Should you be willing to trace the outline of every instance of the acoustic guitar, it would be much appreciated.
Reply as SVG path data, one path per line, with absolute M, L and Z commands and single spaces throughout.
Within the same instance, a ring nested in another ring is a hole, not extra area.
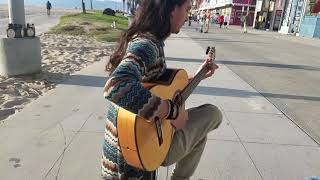
M 145 171 L 153 171 L 159 168 L 162 163 L 165 159 L 169 150 L 175 129 L 171 124 L 171 120 L 161 119 L 147 120 L 121 107 L 118 112 L 117 122 L 118 136 L 119 144 L 124 158 L 129 165 Z M 204 77 L 208 71 L 208 67 L 203 67 L 190 82 L 186 71 L 181 69 L 167 69 L 163 75 L 155 82 L 142 84 L 148 89 L 153 93 L 163 99 L 170 99 L 179 105 L 184 107 L 184 103 L 186 100 Z M 215 60 L 215 47 L 208 47 L 206 53 L 211 60 Z

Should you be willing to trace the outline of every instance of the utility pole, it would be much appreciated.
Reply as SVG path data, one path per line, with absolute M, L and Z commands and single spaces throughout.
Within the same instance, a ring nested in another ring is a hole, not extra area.
M 92 11 L 93 9 L 93 5 L 92 0 L 90 0 L 91 8 Z
M 9 23 L 16 24 L 26 25 L 25 24 L 25 13 L 24 4 L 24 0 L 17 1 L 15 0 L 8 0 L 9 19 Z
M 41 72 L 41 52 L 40 37 L 35 36 L 35 32 L 34 25 L 30 26 L 32 27 L 31 29 L 28 23 L 26 27 L 25 17 L 24 0 L 8 0 L 9 22 L 7 30 L 7 37 L 3 38 L 0 38 L 0 50 L 1 54 L 0 59 L 0 76 L 12 76 L 29 74 Z

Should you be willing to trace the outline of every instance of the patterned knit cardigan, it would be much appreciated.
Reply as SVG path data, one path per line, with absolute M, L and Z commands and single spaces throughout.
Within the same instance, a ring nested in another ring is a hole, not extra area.
M 150 34 L 136 35 L 131 42 L 128 43 L 127 54 L 115 70 L 110 76 L 104 88 L 104 96 L 108 102 L 104 141 L 103 146 L 102 169 L 102 177 L 109 180 L 114 179 L 123 179 L 126 164 L 121 153 L 118 143 L 117 128 L 117 116 L 118 108 L 121 107 L 126 109 L 146 119 L 151 119 L 158 115 L 161 103 L 169 103 L 164 100 L 162 100 L 143 87 L 141 82 L 147 82 L 160 76 L 164 71 L 166 67 L 163 49 L 163 42 L 158 41 Z

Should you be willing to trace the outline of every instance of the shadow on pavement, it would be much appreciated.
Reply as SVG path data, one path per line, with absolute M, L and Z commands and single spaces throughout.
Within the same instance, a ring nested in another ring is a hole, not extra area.
M 241 61 L 223 60 L 216 60 L 217 64 L 233 65 L 246 66 L 251 66 L 268 67 L 272 68 L 289 69 L 296 69 L 314 71 L 320 71 L 320 68 L 318 67 L 309 66 L 301 65 L 297 65 L 279 64 L 266 63 L 248 62 Z M 203 62 L 203 60 L 201 59 L 194 59 L 180 58 L 170 57 L 166 57 L 166 61 L 170 61 L 187 62 Z
M 105 84 L 108 79 L 108 77 L 99 76 L 81 75 L 72 75 L 69 79 L 58 84 L 72 85 L 83 86 L 96 87 L 103 88 Z
M 266 67 L 278 68 L 293 69 L 309 70 L 312 71 L 320 71 L 320 68 L 318 67 L 309 66 L 301 65 L 297 65 L 279 64 L 265 63 L 249 62 L 245 62 L 224 60 L 220 60 L 216 62 L 219 62 L 223 64 L 232 65 L 255 66 L 259 66 Z
M 198 86 L 194 91 L 193 93 L 196 94 L 208 95 L 219 96 L 239 97 L 248 98 L 258 96 L 263 96 L 269 98 L 289 99 L 302 100 L 316 101 L 320 101 L 320 97 L 310 96 L 303 96 L 284 94 L 264 93 L 252 92 L 244 90 L 234 89 L 226 88 L 212 87 Z

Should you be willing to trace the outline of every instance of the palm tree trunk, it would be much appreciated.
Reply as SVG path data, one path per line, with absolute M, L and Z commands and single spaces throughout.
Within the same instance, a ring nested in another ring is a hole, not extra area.
M 82 7 L 83 13 L 86 13 L 85 4 L 83 0 L 82 1 Z
M 123 0 L 123 13 L 125 10 L 125 4 L 126 0 Z

